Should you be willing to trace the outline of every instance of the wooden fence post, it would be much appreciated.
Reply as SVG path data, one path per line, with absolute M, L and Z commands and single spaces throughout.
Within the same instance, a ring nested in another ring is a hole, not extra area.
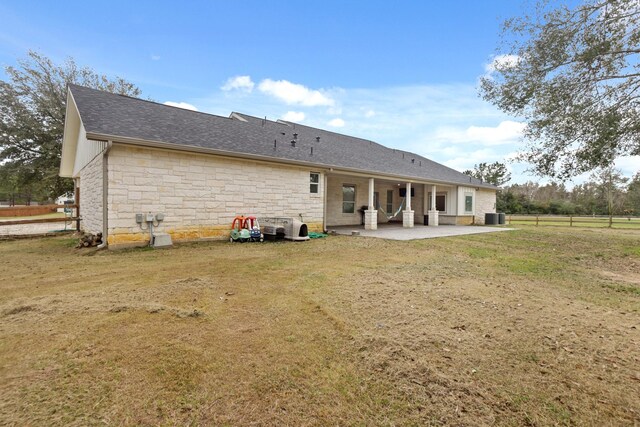
M 572 227 L 572 221 L 573 223 L 572 216 L 572 215 L 570 215 L 570 227 Z
M 536 215 L 536 226 L 538 226 L 539 219 L 539 215 Z
M 609 228 L 612 228 L 612 215 L 610 215 L 609 218 Z

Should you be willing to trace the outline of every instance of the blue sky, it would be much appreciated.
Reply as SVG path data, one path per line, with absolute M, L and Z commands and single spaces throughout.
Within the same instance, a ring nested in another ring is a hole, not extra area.
M 413 151 L 462 171 L 477 163 L 509 160 L 521 146 L 519 136 L 523 126 L 478 97 L 477 82 L 496 53 L 501 21 L 522 12 L 526 2 L 502 0 L 445 2 L 441 1 L 272 1 L 94 2 L 81 1 L 41 2 L 4 0 L 0 5 L 0 66 L 13 65 L 32 48 L 61 63 L 67 56 L 106 75 L 123 77 L 141 87 L 144 97 L 226 116 L 233 110 L 271 119 L 282 118 L 373 140 L 389 146 Z M 515 182 L 539 179 L 525 174 L 526 165 L 510 164 Z M 637 168 L 632 160 L 618 162 L 626 175 L 631 175 Z

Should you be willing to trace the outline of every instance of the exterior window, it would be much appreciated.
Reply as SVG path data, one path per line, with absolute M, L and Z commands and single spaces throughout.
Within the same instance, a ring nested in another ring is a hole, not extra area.
M 374 207 L 376 210 L 379 209 L 380 205 L 379 198 L 379 192 L 374 192 Z
M 440 212 L 445 212 L 446 210 L 446 194 L 436 194 L 436 203 L 435 210 L 439 211 Z M 428 202 L 429 210 L 433 209 L 431 205 L 431 193 L 429 192 L 428 194 L 429 200 Z
M 465 195 L 465 213 L 473 213 L 473 196 L 471 195 Z
M 319 173 L 315 173 L 311 172 L 310 175 L 310 193 L 314 194 L 318 194 L 319 192 Z
M 386 212 L 390 214 L 393 210 L 393 190 L 387 190 L 386 208 Z
M 343 185 L 342 190 L 343 196 L 343 200 L 342 213 L 355 213 L 355 185 Z

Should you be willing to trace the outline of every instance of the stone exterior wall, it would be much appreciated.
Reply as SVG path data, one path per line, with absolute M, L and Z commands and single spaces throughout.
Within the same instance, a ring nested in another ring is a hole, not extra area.
M 104 159 L 102 154 L 99 154 L 82 168 L 79 175 L 80 181 L 80 201 L 81 229 L 86 232 L 93 233 L 103 232 L 103 163 Z
M 369 178 L 338 175 L 328 176 L 327 183 L 327 203 L 326 218 L 327 226 L 356 225 L 361 224 L 362 217 L 358 211 L 360 207 L 368 205 Z M 395 213 L 400 206 L 402 199 L 399 195 L 399 188 L 404 187 L 406 183 L 401 183 L 401 187 L 396 184 L 376 180 L 374 184 L 374 191 L 379 193 L 379 204 L 386 213 L 387 189 L 393 191 L 393 212 L 387 212 L 390 216 Z M 423 224 L 423 197 L 424 193 L 422 184 L 411 184 L 415 195 L 411 200 L 411 208 L 414 212 L 414 221 L 419 224 Z M 342 185 L 355 185 L 356 192 L 355 213 L 342 213 L 343 196 L 342 191 Z M 384 213 L 378 211 L 377 224 L 385 223 L 392 221 L 402 222 L 402 212 L 389 220 Z M 403 204 L 403 210 L 407 206 Z
M 496 191 L 486 190 L 481 190 L 475 191 L 475 224 L 485 224 L 485 213 L 496 213 Z
M 109 231 L 108 242 L 111 247 L 145 243 L 149 241 L 148 232 L 142 230 L 135 220 L 135 213 L 165 213 L 165 219 L 156 230 L 171 234 L 173 241 L 213 238 L 228 238 L 231 222 L 236 215 L 281 216 L 300 218 L 308 225 L 310 231 L 321 231 L 323 227 L 323 208 L 324 192 L 322 174 L 318 194 L 310 194 L 310 172 L 318 172 L 306 168 L 215 156 L 133 147 L 122 145 L 114 145 L 109 154 Z

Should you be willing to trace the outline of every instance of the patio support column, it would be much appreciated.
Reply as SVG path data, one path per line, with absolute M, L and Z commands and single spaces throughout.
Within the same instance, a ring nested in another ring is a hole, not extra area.
M 375 183 L 374 178 L 369 178 L 368 197 L 368 208 L 365 212 L 365 222 L 365 230 L 377 230 L 377 209 L 374 205 L 374 187 Z
M 430 198 L 429 197 L 429 188 L 427 184 L 423 184 L 423 211 L 424 215 L 428 214 Z
M 407 181 L 406 186 L 406 194 L 405 198 L 406 202 L 406 208 L 403 212 L 403 227 L 410 228 L 414 227 L 414 212 L 411 208 L 411 183 Z
M 431 196 L 431 207 L 432 209 L 428 211 L 429 222 L 429 226 L 438 226 L 439 224 L 439 213 L 436 207 L 436 185 L 432 185 Z

